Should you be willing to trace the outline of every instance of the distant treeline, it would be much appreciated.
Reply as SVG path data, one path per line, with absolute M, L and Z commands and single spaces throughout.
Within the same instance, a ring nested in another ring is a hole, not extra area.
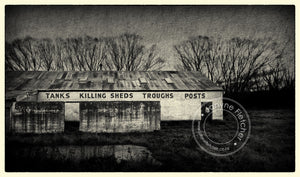
M 265 39 L 233 38 L 228 40 L 204 36 L 192 37 L 173 46 L 177 62 L 176 69 L 181 70 L 198 71 L 206 75 L 209 79 L 223 87 L 226 93 L 237 93 L 267 91 L 292 90 L 295 88 L 295 77 L 293 68 L 289 68 L 284 61 L 288 59 L 286 53 L 286 48 L 288 41 L 284 44 L 280 44 L 269 38 Z M 130 34 L 126 33 L 115 37 L 102 37 L 94 38 L 89 36 L 63 39 L 59 38 L 54 40 L 50 39 L 36 39 L 29 37 L 22 39 L 17 39 L 11 42 L 6 42 L 5 51 L 5 62 L 6 70 L 36 71 L 41 70 L 51 71 L 62 70 L 67 71 L 71 70 L 84 71 L 115 70 L 121 71 L 150 70 L 160 70 L 166 64 L 164 59 L 160 57 L 155 44 L 148 47 L 143 41 L 142 37 L 136 34 Z
M 128 33 L 115 37 L 104 37 L 94 38 L 89 36 L 73 38 L 65 38 L 67 39 L 58 38 L 54 40 L 50 39 L 38 39 L 27 37 L 24 39 L 17 39 L 9 43 L 6 41 L 5 52 L 5 62 L 6 70 L 23 71 L 36 71 L 40 70 L 49 71 L 55 71 L 59 70 L 70 71 L 88 71 L 111 70 L 129 71 L 140 70 L 157 70 L 163 67 L 164 61 L 163 59 L 157 56 L 156 44 L 147 48 L 142 43 L 142 37 L 136 34 L 126 34 Z
M 227 40 L 216 38 L 210 38 L 206 36 L 196 36 L 198 37 L 193 37 L 174 46 L 178 58 L 181 62 L 181 68 L 188 70 L 194 70 L 199 71 L 206 75 L 210 80 L 223 86 L 224 90 L 228 93 L 238 93 L 262 91 L 268 90 L 274 91 L 292 89 L 295 87 L 295 81 L 294 70 L 288 67 L 284 61 L 288 59 L 285 51 L 288 41 L 284 44 L 275 43 L 271 38 L 263 39 L 235 38 Z

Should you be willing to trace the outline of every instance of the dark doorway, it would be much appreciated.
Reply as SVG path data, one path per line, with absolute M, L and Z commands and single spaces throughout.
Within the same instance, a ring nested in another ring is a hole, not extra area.
M 211 121 L 212 119 L 212 102 L 201 102 L 201 121 L 204 121 L 206 118 L 206 121 Z
M 64 128 L 66 129 L 64 129 L 66 133 L 75 132 L 79 132 L 79 128 L 80 122 L 76 121 L 65 121 L 65 126 Z

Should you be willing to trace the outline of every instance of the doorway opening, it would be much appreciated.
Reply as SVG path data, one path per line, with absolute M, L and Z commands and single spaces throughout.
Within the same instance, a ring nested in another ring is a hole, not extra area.
M 201 102 L 201 121 L 207 120 L 205 121 L 211 121 L 212 119 L 212 102 Z
M 65 126 L 64 128 L 65 132 L 79 132 L 80 122 L 80 114 L 79 107 L 80 103 L 65 103 Z

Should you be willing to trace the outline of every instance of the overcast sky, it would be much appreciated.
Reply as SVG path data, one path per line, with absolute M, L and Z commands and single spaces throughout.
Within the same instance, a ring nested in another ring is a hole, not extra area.
M 5 33 L 6 41 L 11 41 L 17 38 L 23 38 L 27 36 L 38 38 L 74 37 L 88 35 L 93 37 L 118 35 L 125 32 L 136 33 L 143 36 L 146 45 L 157 44 L 160 51 L 160 55 L 169 62 L 163 70 L 173 70 L 174 65 L 176 60 L 173 45 L 177 44 L 191 36 L 203 35 L 226 38 L 237 37 L 250 37 L 252 38 L 271 37 L 282 43 L 290 38 L 289 49 L 289 55 L 294 56 L 294 32 L 295 25 L 294 6 L 6 6 L 5 19 Z

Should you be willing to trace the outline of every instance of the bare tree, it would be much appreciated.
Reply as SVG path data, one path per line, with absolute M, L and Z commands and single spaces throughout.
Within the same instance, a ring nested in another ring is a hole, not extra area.
M 148 48 L 142 45 L 142 37 L 135 34 L 125 34 L 112 38 L 93 38 L 89 36 L 63 39 L 58 37 L 56 40 L 44 39 L 37 40 L 28 37 L 23 40 L 16 40 L 11 43 L 6 43 L 5 64 L 7 70 L 23 70 L 27 71 L 32 70 L 63 70 L 96 71 L 103 69 L 104 70 L 125 70 L 129 71 L 140 70 L 150 70 L 161 69 L 165 61 L 158 56 L 156 45 L 153 45 Z
M 107 52 L 108 48 L 107 41 L 105 38 L 94 38 L 87 36 L 83 38 L 77 38 L 67 39 L 67 52 L 69 56 L 70 56 L 69 61 L 72 67 L 73 68 L 78 67 L 75 69 L 79 70 L 90 71 L 95 71 L 100 70 L 100 64 L 104 65 L 104 61 L 107 57 Z
M 27 71 L 34 70 L 32 71 L 39 70 L 41 66 L 41 63 L 38 57 L 37 43 L 36 39 L 34 39 L 30 37 L 26 37 L 25 39 L 17 39 L 15 40 L 11 43 L 6 43 L 6 50 L 5 54 L 6 58 L 6 65 L 7 69 L 16 70 L 23 70 Z
M 63 44 L 65 51 L 66 55 L 64 59 L 64 65 L 66 69 L 66 70 L 70 70 L 74 71 L 78 69 L 77 68 L 76 65 L 77 67 L 76 61 L 73 56 L 73 51 L 72 42 L 73 40 L 69 38 L 68 38 L 61 44 Z
M 67 70 L 71 70 L 68 67 L 67 60 L 67 56 L 66 41 L 64 39 L 60 38 L 56 38 L 55 43 L 55 66 L 56 70 L 63 70 L 61 71 Z
M 295 91 L 295 71 L 293 70 L 287 70 L 284 75 L 283 87 L 282 89 L 286 90 L 290 90 Z
M 84 42 L 82 38 L 80 37 L 78 38 L 71 38 L 68 43 L 69 47 L 70 50 L 71 48 L 71 55 L 72 59 L 73 60 L 69 61 L 75 64 L 72 64 L 76 66 L 76 70 L 83 71 L 83 70 L 87 70 L 85 66 L 85 58 L 84 60 L 85 53 Z
M 210 47 L 208 51 L 208 54 L 204 61 L 205 63 L 205 71 L 203 72 L 207 73 L 208 78 L 212 81 L 217 83 L 221 83 L 222 81 L 222 72 L 221 68 L 224 61 L 222 50 L 224 46 L 224 42 L 219 38 L 215 38 L 217 39 L 210 39 L 209 42 Z
M 277 49 L 276 52 L 276 56 L 272 61 L 268 63 L 268 65 L 266 69 L 262 71 L 262 77 L 267 85 L 268 86 L 268 90 L 273 91 L 278 91 L 284 88 L 292 86 L 294 78 L 289 68 L 283 59 L 284 59 L 286 47 L 290 39 L 286 41 L 286 42 L 282 47 Z
M 143 45 L 141 44 L 142 38 L 141 36 L 134 34 L 130 34 L 126 33 L 117 37 L 109 39 L 109 57 L 106 61 L 107 66 L 112 70 L 119 70 L 119 71 L 123 70 L 127 71 L 142 70 L 148 70 L 160 68 L 163 66 L 164 60 L 157 56 L 156 51 L 156 46 L 152 45 L 149 50 Z
M 143 63 L 140 69 L 140 70 L 144 71 L 151 70 L 159 70 L 164 66 L 165 60 L 163 58 L 159 57 L 156 51 L 157 50 L 157 46 L 156 45 L 152 45 L 145 53 L 142 59 L 142 63 Z
M 175 45 L 174 48 L 176 52 L 181 63 L 186 70 L 191 71 L 193 70 L 202 72 L 203 67 L 205 67 L 205 60 L 207 60 L 211 46 L 211 44 L 209 38 L 205 36 L 198 36 L 185 41 L 178 45 Z
M 233 38 L 230 40 L 210 39 L 207 37 L 199 36 L 196 38 L 192 38 L 174 47 L 179 59 L 186 70 L 194 70 L 199 71 L 207 75 L 213 82 L 222 82 L 224 89 L 228 92 L 242 92 L 246 91 L 253 78 L 260 72 L 273 60 L 274 60 L 281 55 L 277 51 L 279 46 L 270 39 L 257 39 Z
M 270 57 L 274 50 L 268 41 L 258 40 L 252 40 L 246 39 L 234 38 L 228 42 L 228 46 L 227 55 L 229 59 L 229 67 L 230 71 L 229 71 L 228 75 L 225 75 L 224 79 L 228 81 L 226 87 L 231 92 L 243 92 L 246 88 L 251 80 L 261 69 L 267 65 L 271 58 Z
M 103 66 L 104 61 L 107 57 L 107 49 L 108 51 L 107 40 L 104 38 L 92 38 L 87 36 L 85 39 L 85 62 L 88 69 L 88 70 L 93 71 L 97 71 L 101 69 L 100 66 Z
M 19 70 L 25 70 L 25 64 L 23 60 L 21 60 L 16 51 L 16 50 L 12 44 L 6 42 L 5 45 L 5 64 L 6 70 L 12 71 Z
M 48 71 L 53 70 L 57 70 L 57 68 L 55 68 L 55 55 L 56 51 L 55 50 L 55 46 L 52 41 L 51 39 L 42 39 L 39 44 L 38 46 L 41 62 L 42 60 L 42 65 L 44 69 Z
M 262 76 L 268 87 L 270 91 L 278 91 L 283 87 L 284 77 L 285 73 L 287 72 L 285 67 L 283 66 L 282 61 L 283 60 L 279 59 L 273 64 L 269 64 L 269 68 L 271 68 L 267 71 L 263 71 L 263 75 Z

